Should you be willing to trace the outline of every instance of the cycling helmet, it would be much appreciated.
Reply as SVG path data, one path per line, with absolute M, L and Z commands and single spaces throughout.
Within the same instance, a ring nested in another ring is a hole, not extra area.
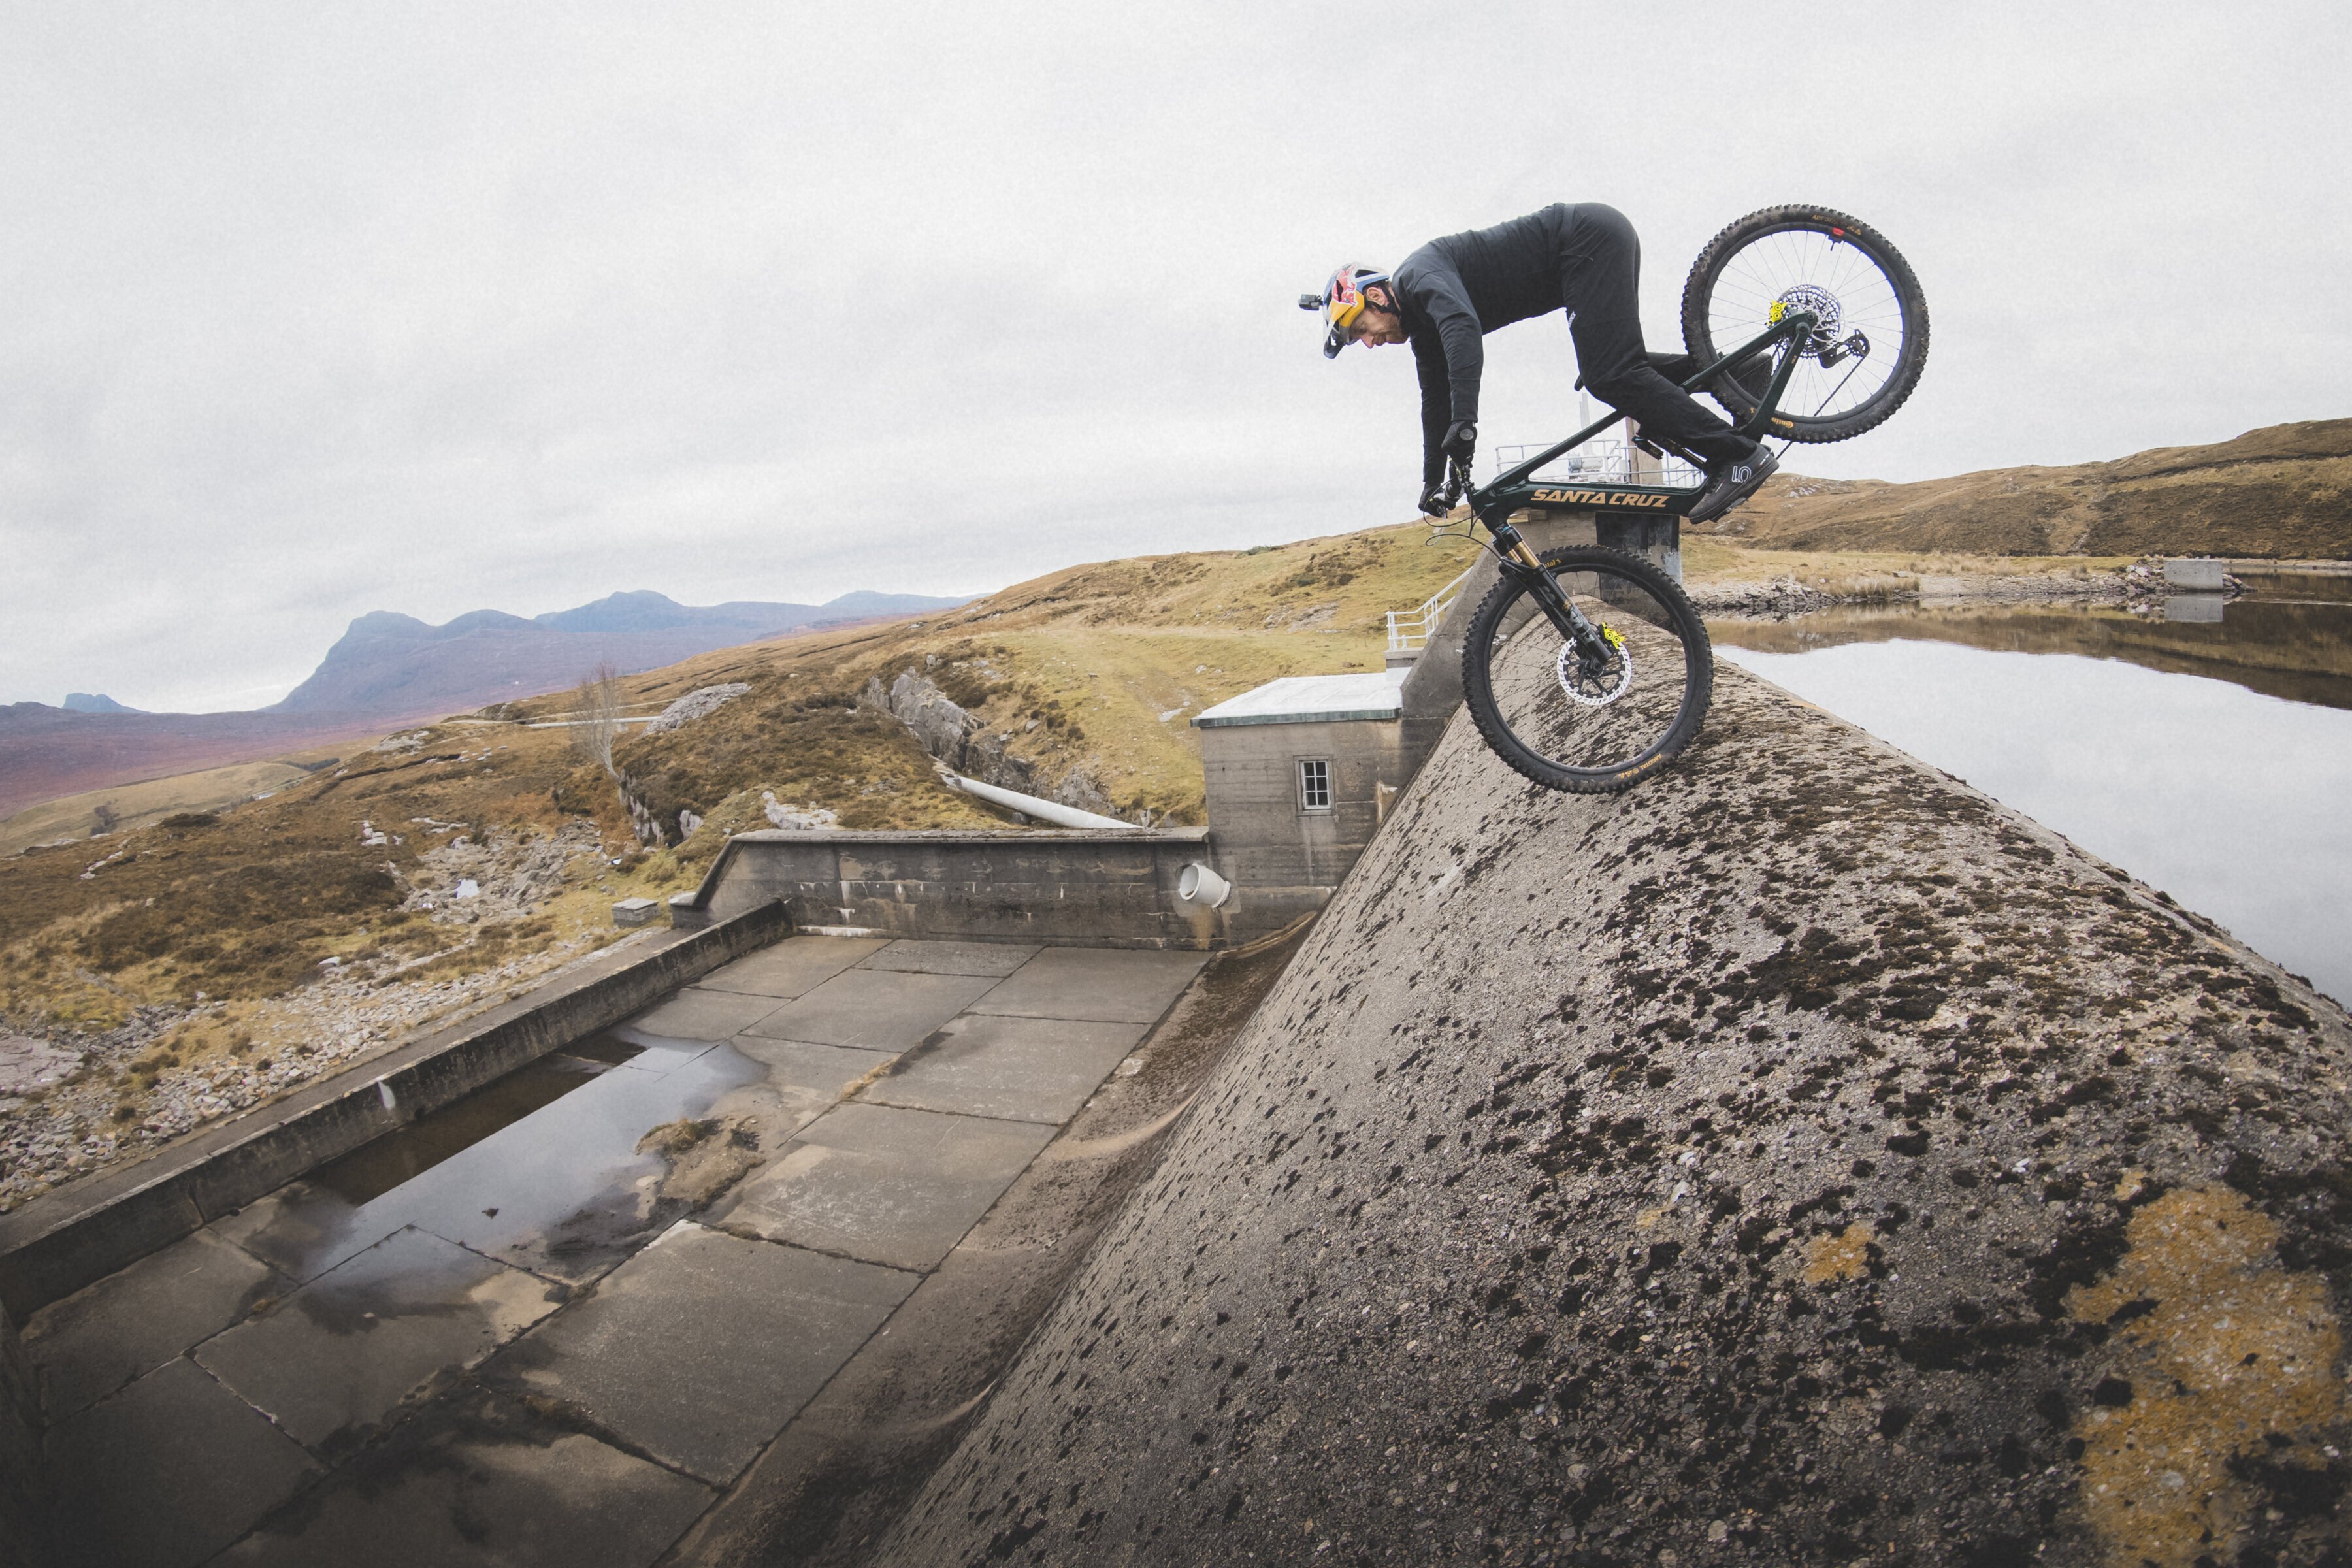
M 1349 263 L 1335 270 L 1320 296 L 1309 294 L 1299 296 L 1299 308 L 1306 310 L 1321 310 L 1328 325 L 1323 349 L 1325 358 L 1335 358 L 1349 340 L 1348 331 L 1368 304 L 1361 290 L 1370 285 L 1391 282 L 1388 270 Z

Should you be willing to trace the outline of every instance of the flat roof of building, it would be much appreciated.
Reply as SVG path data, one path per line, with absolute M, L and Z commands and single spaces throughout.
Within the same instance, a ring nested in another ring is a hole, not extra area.
M 1397 719 L 1402 713 L 1401 691 L 1408 668 L 1372 672 L 1281 678 L 1205 710 L 1191 721 L 1197 727 L 1209 727 Z

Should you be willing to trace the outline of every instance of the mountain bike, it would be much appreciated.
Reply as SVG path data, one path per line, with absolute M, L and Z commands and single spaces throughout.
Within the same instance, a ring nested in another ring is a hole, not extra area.
M 1465 502 L 1498 559 L 1499 578 L 1473 614 L 1462 651 L 1465 697 L 1484 740 L 1501 759 L 1534 783 L 1573 793 L 1622 792 L 1667 765 L 1697 734 L 1712 700 L 1711 642 L 1697 610 L 1675 579 L 1643 557 L 1596 545 L 1535 553 L 1509 517 L 1526 507 L 1589 509 L 1603 518 L 1685 516 L 1706 488 L 1536 478 L 1538 472 L 1625 416 L 1615 411 L 1476 488 L 1463 465 L 1451 465 L 1443 500 Z M 1740 435 L 1801 444 L 1843 440 L 1874 427 L 1895 412 L 1917 384 L 1927 349 L 1928 320 L 1923 294 L 1908 264 L 1874 229 L 1827 208 L 1786 206 L 1759 211 L 1726 227 L 1700 253 L 1683 289 L 1684 356 L 1652 355 L 1653 364 L 1687 391 L 1706 393 L 1724 407 Z M 1693 453 L 1640 436 L 1636 444 L 1658 458 L 1673 455 L 1703 470 Z

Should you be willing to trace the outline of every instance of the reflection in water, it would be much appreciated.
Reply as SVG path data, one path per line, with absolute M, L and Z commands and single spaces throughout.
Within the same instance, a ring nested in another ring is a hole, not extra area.
M 656 1202 L 652 1187 L 664 1162 L 636 1147 L 647 1129 L 675 1118 L 701 1116 L 722 1094 L 763 1076 L 760 1065 L 725 1045 L 657 1039 L 632 1032 L 625 1042 L 604 1036 L 520 1070 L 486 1090 L 282 1188 L 221 1224 L 239 1243 L 299 1280 L 312 1278 L 408 1225 L 546 1277 L 582 1284 L 613 1266 L 675 1218 L 678 1204 Z
M 1838 608 L 1783 620 L 1710 620 L 1709 630 L 1717 648 L 1793 653 L 1860 642 L 1923 638 L 1996 650 L 2079 654 L 2126 661 L 2156 669 L 2207 676 L 2296 701 L 2352 710 L 2352 605 L 2338 596 L 2344 578 L 2264 579 L 2252 595 L 2223 603 L 2216 596 L 2202 596 L 2218 615 L 2209 620 L 2147 617 L 2116 608 L 2089 609 L 2054 605 L 1936 608 Z
M 1971 615 L 1958 622 L 1932 612 L 1882 613 L 1861 639 L 1836 636 L 1853 623 L 1814 626 L 1813 651 L 1760 652 L 1755 642 L 1805 645 L 1802 622 L 1714 626 L 1718 654 L 1960 777 L 2176 898 L 2339 1000 L 2352 1000 L 2352 700 L 2320 707 L 2246 689 L 2294 684 L 2295 673 L 2280 663 L 2244 666 L 2244 686 L 2171 672 L 2164 635 L 2235 632 L 2248 604 L 2231 604 L 2226 626 L 2145 624 L 2119 631 L 2106 614 L 2040 610 Z M 2085 640 L 2113 638 L 2149 656 L 2139 663 L 2047 652 L 2000 651 L 1952 642 L 1878 639 L 1944 636 L 1957 626 L 1974 635 L 1997 623 L 2054 646 L 2068 619 L 2085 629 Z M 2343 675 L 2311 678 L 2342 693 Z M 2342 640 L 2315 658 L 2340 660 Z

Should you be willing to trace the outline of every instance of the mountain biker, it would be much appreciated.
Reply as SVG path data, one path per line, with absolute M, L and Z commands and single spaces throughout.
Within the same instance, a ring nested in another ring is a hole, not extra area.
M 1635 420 L 1646 437 L 1683 447 L 1704 462 L 1707 487 L 1688 515 L 1696 523 L 1722 515 L 1749 497 L 1778 468 L 1778 458 L 1705 408 L 1657 369 L 1646 353 L 1637 311 L 1639 241 L 1628 219 L 1609 205 L 1558 204 L 1495 226 L 1441 237 L 1412 252 L 1392 273 L 1349 263 L 1335 272 L 1321 296 L 1301 296 L 1301 309 L 1321 309 L 1328 324 L 1323 353 L 1329 359 L 1350 341 L 1373 345 L 1410 342 L 1419 374 L 1424 446 L 1423 510 L 1434 517 L 1448 510 L 1441 493 L 1448 458 L 1468 468 L 1475 448 L 1485 332 L 1564 307 L 1584 384 L 1601 399 Z

